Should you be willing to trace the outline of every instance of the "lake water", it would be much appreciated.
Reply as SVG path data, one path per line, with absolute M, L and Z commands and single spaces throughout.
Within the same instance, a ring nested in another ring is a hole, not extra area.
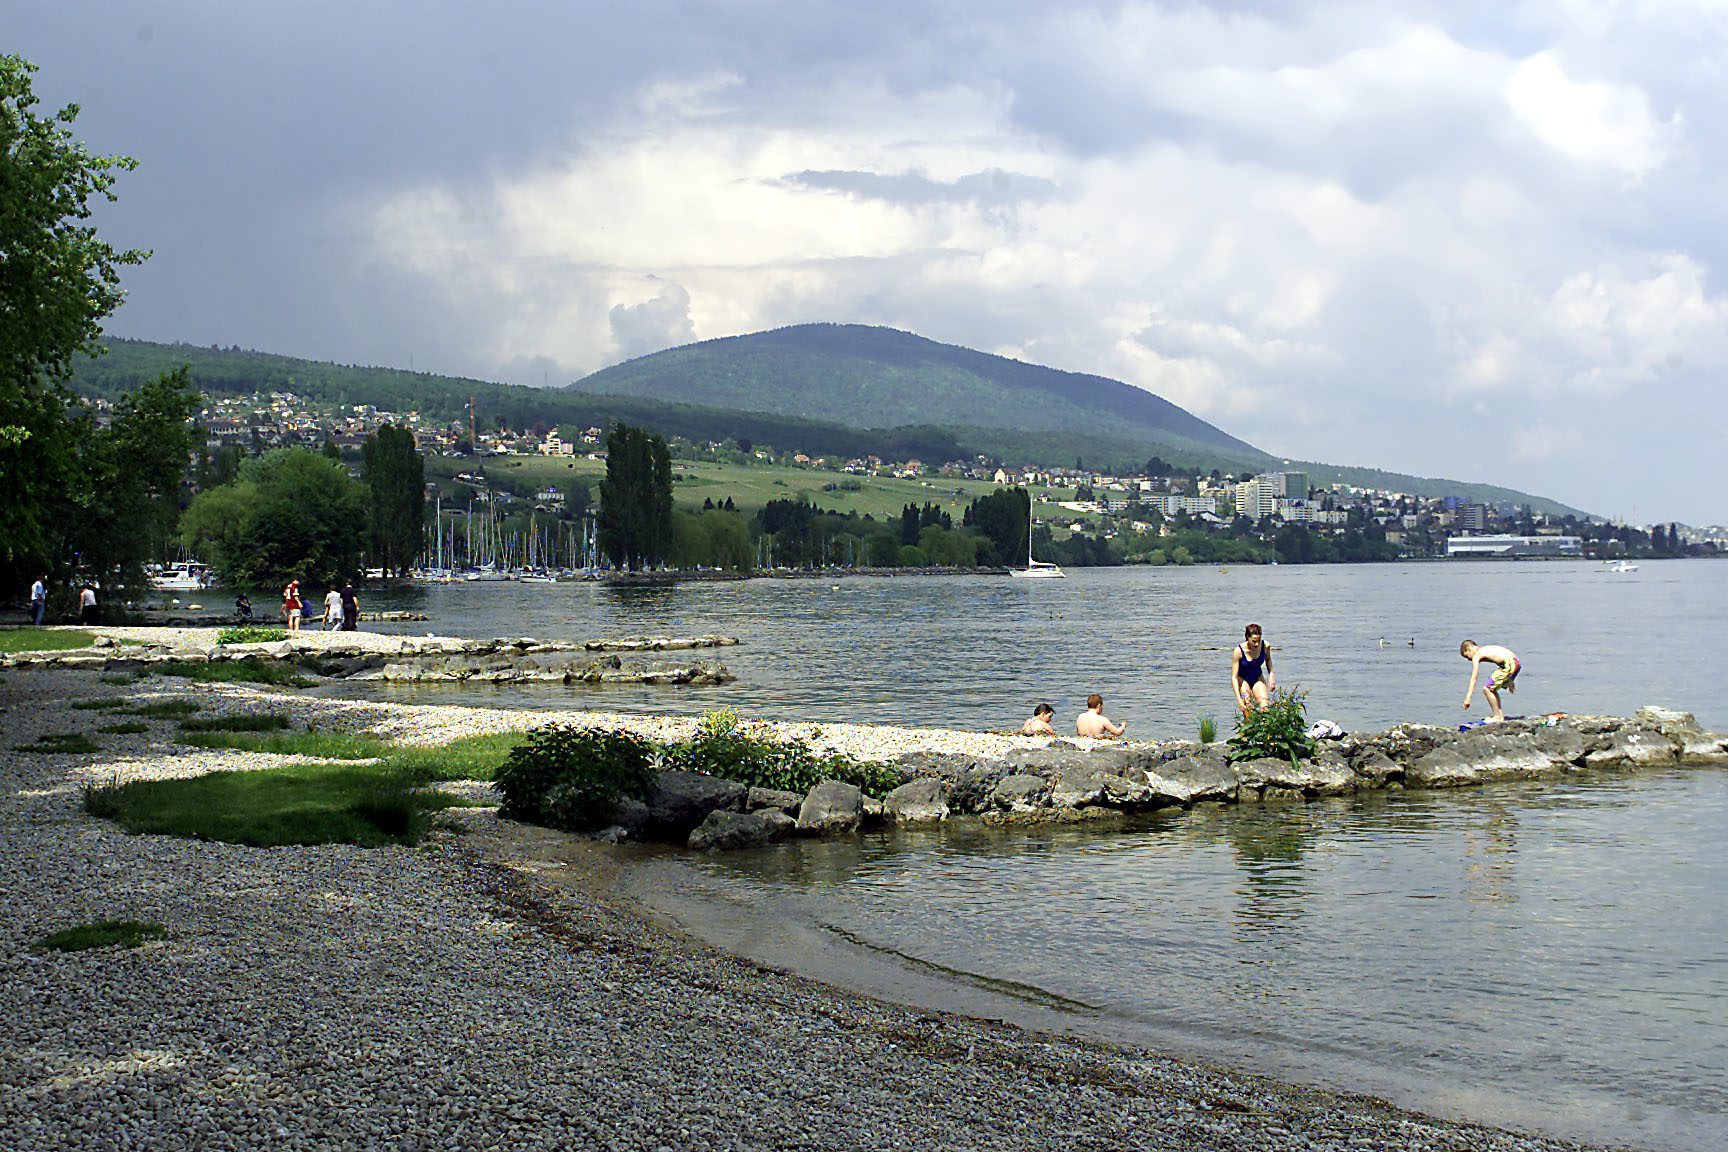
M 1728 563 L 1668 560 L 1617 576 L 1590 562 L 1488 563 L 1075 570 L 1064 581 L 1018 581 L 1003 577 L 921 577 L 763 580 L 626 588 L 580 582 L 555 584 L 469 583 L 366 594 L 364 608 L 416 608 L 432 618 L 400 630 L 572 640 L 646 633 L 727 633 L 744 644 L 697 656 L 722 659 L 740 676 L 739 683 L 709 688 L 424 687 L 393 689 L 397 699 L 690 713 L 728 704 L 763 718 L 919 724 L 977 729 L 1017 728 L 1037 700 L 1050 700 L 1065 723 L 1095 690 L 1135 737 L 1192 737 L 1202 715 L 1214 715 L 1227 735 L 1232 714 L 1227 661 L 1246 621 L 1263 623 L 1280 685 L 1307 691 L 1309 714 L 1361 730 L 1413 719 L 1446 724 L 1485 713 L 1479 695 L 1467 717 L 1459 708 L 1469 673 L 1457 646 L 1466 637 L 1509 645 L 1525 664 L 1508 713 L 1627 712 L 1650 702 L 1691 710 L 1709 727 L 1728 730 L 1728 703 L 1719 689 L 1728 670 Z
M 645 851 L 628 878 L 635 895 L 697 932 L 738 951 L 895 996 L 920 973 L 941 975 L 938 1002 L 977 1011 L 964 989 L 1009 990 L 1034 1023 L 1161 1045 L 1325 1084 L 1369 1090 L 1430 1110 L 1592 1139 L 1701 1152 L 1728 1145 L 1728 771 L 1700 769 L 1158 816 L 1128 831 L 940 829 L 702 859 Z M 1511 645 L 1526 664 L 1509 712 L 1627 712 L 1649 702 L 1687 709 L 1714 730 L 1728 729 L 1720 687 L 1728 670 L 1728 563 L 1671 561 L 1615 576 L 1588 562 L 1076 571 L 1064 582 L 928 577 L 758 581 L 656 588 L 475 584 L 367 596 L 367 607 L 421 607 L 432 617 L 415 631 L 576 639 L 637 633 L 729 632 L 745 643 L 720 653 L 742 680 L 708 689 L 402 688 L 387 698 L 691 713 L 727 703 L 759 717 L 999 728 L 1017 725 L 1035 699 L 1051 699 L 1063 720 L 1095 689 L 1139 737 L 1191 736 L 1202 714 L 1229 721 L 1228 652 L 1247 619 L 1264 624 L 1281 684 L 1307 690 L 1310 714 L 1363 730 L 1408 720 L 1456 723 L 1469 667 L 1456 653 L 1464 636 Z M 885 964 L 902 976 L 862 976 Z

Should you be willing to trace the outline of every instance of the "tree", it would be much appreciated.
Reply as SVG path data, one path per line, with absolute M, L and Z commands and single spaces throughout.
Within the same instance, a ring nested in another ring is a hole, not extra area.
M 663 439 L 644 430 L 619 423 L 607 435 L 607 475 L 601 487 L 599 530 L 600 546 L 614 565 L 632 570 L 664 562 L 673 545 L 670 455 Z
M 362 478 L 368 490 L 370 554 L 377 565 L 389 573 L 402 574 L 412 565 L 419 550 L 425 509 L 425 463 L 412 432 L 386 423 L 364 441 L 362 447 Z
M 71 134 L 79 109 L 73 104 L 47 117 L 36 114 L 31 79 L 36 67 L 17 55 L 0 55 L 0 489 L 6 493 L 6 513 L 0 517 L 0 579 L 11 585 L 22 571 L 50 559 L 50 527 L 71 513 L 68 500 L 79 488 L 81 435 L 69 415 L 65 387 L 76 353 L 97 353 L 102 321 L 123 302 L 118 269 L 141 263 L 150 253 L 140 250 L 120 251 L 100 239 L 88 221 L 92 199 L 111 199 L 117 173 L 137 166 L 131 158 L 93 156 Z
M 305 448 L 286 448 L 244 462 L 235 483 L 200 493 L 182 519 L 181 533 L 183 542 L 213 563 L 226 581 L 243 588 L 294 577 L 316 584 L 330 584 L 357 576 L 365 538 L 365 491 L 341 465 Z
M 1023 487 L 997 489 L 988 495 L 972 501 L 962 522 L 977 529 L 991 544 L 995 557 L 1010 564 L 1021 563 L 1027 554 L 1027 533 L 1030 521 L 1030 496 Z

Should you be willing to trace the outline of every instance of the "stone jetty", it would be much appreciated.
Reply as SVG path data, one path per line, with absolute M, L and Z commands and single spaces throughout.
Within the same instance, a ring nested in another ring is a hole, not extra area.
M 677 840 L 699 849 L 747 847 L 794 835 L 847 833 L 877 825 L 919 825 L 966 818 L 997 824 L 1065 823 L 1122 819 L 1153 810 L 1210 804 L 1293 803 L 1370 791 L 1457 788 L 1502 781 L 1554 778 L 1587 771 L 1632 771 L 1688 765 L 1728 765 L 1728 737 L 1704 731 L 1689 713 L 1648 706 L 1630 717 L 1557 716 L 1537 722 L 1512 721 L 1465 731 L 1410 723 L 1379 732 L 1320 741 L 1315 757 L 1294 762 L 1267 758 L 1230 763 L 1226 744 L 989 737 L 956 748 L 953 740 L 875 740 L 847 726 L 807 730 L 800 735 L 822 750 L 882 761 L 885 750 L 902 783 L 876 798 L 838 781 L 824 781 L 803 794 L 771 792 L 681 772 L 660 773 L 658 798 L 643 806 L 620 806 L 619 825 L 608 833 Z

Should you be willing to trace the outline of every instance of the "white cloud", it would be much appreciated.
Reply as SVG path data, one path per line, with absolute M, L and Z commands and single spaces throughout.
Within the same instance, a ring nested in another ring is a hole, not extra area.
M 1680 118 L 1660 122 L 1652 113 L 1648 96 L 1638 88 L 1595 81 L 1571 81 L 1551 52 L 1539 52 L 1516 68 L 1506 85 L 1506 101 L 1513 112 L 1543 143 L 1572 158 L 1610 167 L 1631 176 L 1641 176 L 1662 164 L 1679 142 Z

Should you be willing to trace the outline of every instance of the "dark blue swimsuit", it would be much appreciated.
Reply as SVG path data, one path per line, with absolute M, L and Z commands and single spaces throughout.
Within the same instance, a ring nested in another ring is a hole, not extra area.
M 1263 643 L 1260 655 L 1252 660 L 1248 659 L 1242 646 L 1238 646 L 1237 651 L 1238 675 L 1243 682 L 1250 687 L 1259 683 L 1262 677 L 1264 665 L 1269 650 Z

